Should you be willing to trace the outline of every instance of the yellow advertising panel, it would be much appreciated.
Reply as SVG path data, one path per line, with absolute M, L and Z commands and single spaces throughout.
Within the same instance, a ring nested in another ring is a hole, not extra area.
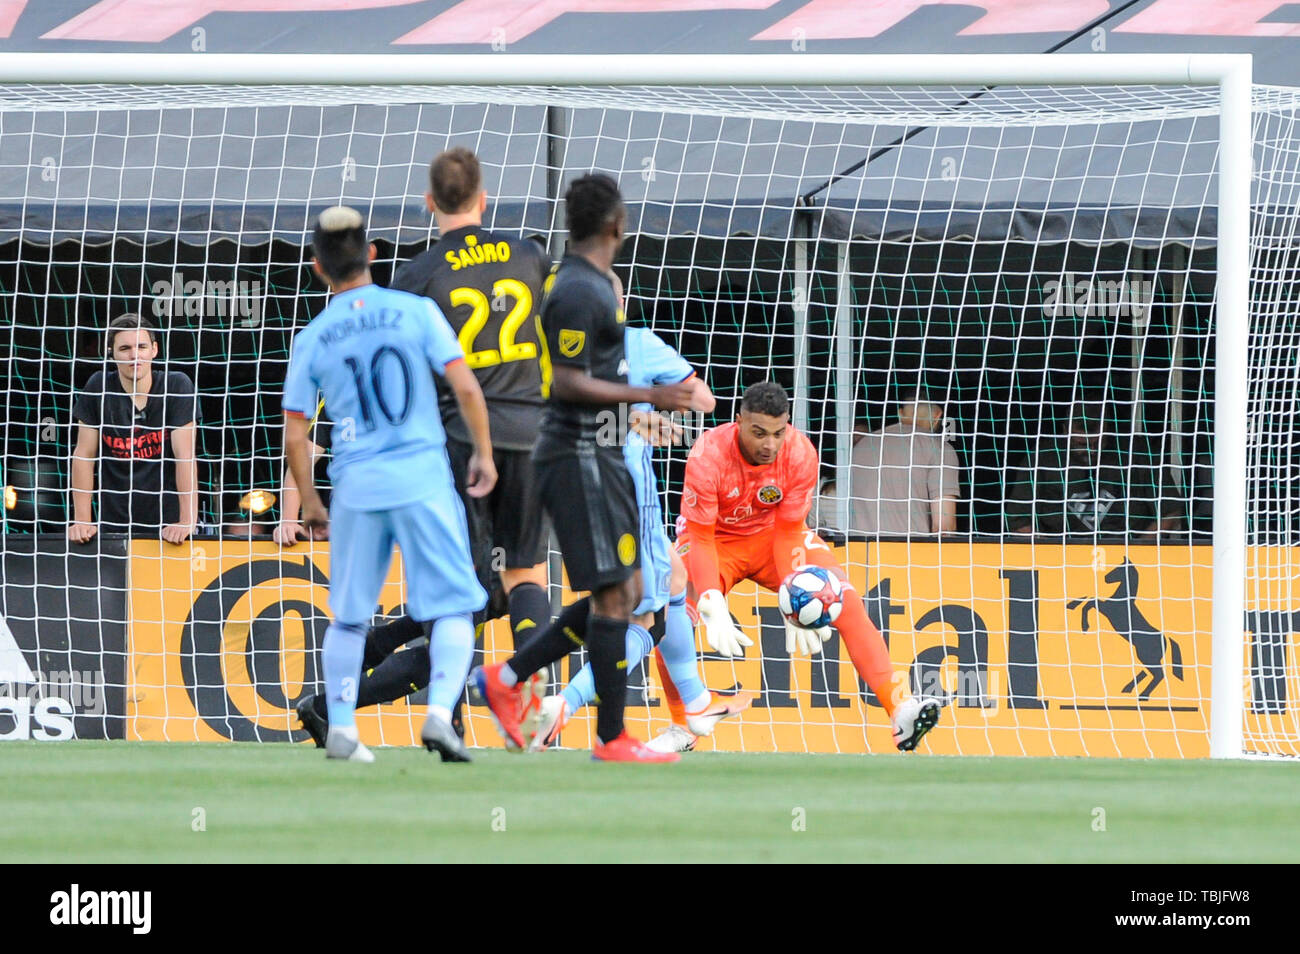
M 839 550 L 855 588 L 888 641 L 892 661 L 916 689 L 944 702 L 942 719 L 921 748 L 932 753 L 1154 757 L 1203 757 L 1209 752 L 1212 551 L 1207 547 L 1104 547 L 965 542 L 852 544 Z M 329 544 L 302 544 L 290 549 L 244 541 L 198 542 L 182 547 L 137 540 L 132 548 L 128 739 L 303 741 L 292 706 L 320 682 L 318 651 L 328 622 Z M 789 659 L 775 596 L 746 581 L 729 596 L 732 613 L 756 644 L 744 660 L 704 656 L 703 672 L 710 689 L 755 689 L 760 697 L 743 717 L 723 722 L 698 748 L 732 751 L 893 752 L 889 720 L 833 638 L 822 657 Z M 1300 625 L 1300 580 L 1289 579 L 1290 554 L 1260 549 L 1251 555 L 1260 584 L 1247 596 L 1248 738 L 1265 750 L 1299 755 L 1294 625 Z M 404 702 L 358 712 L 358 726 L 368 744 L 413 745 L 423 718 L 423 705 Z M 645 739 L 668 726 L 668 716 L 653 664 L 631 673 L 627 715 L 629 730 Z M 488 662 L 510 653 L 509 627 L 501 620 L 487 627 L 481 644 Z M 474 745 L 501 744 L 484 709 L 468 709 L 467 732 Z M 400 559 L 395 561 L 377 609 L 391 618 L 401 614 Z M 590 712 L 572 720 L 561 741 L 568 747 L 590 746 L 594 719 Z M 558 667 L 565 681 L 581 658 L 574 654 Z

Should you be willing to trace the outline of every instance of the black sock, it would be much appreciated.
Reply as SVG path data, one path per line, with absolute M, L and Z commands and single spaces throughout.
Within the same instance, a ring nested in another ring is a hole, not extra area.
M 544 588 L 534 583 L 525 582 L 515 586 L 509 594 L 508 603 L 511 629 L 515 648 L 519 647 L 532 635 L 538 632 L 550 622 L 550 601 Z
M 666 609 L 661 609 L 655 612 L 649 632 L 654 646 L 658 646 L 666 634 Z
M 608 743 L 623 733 L 627 678 L 626 645 L 627 621 L 592 615 L 588 622 L 586 645 L 594 679 L 598 703 L 597 735 L 599 742 Z
M 510 667 L 521 681 L 546 666 L 566 656 L 584 643 L 589 626 L 590 598 L 585 598 L 565 608 L 555 622 L 525 643 L 509 661 Z
M 428 686 L 430 675 L 430 653 L 427 644 L 400 652 L 394 652 L 377 667 L 362 671 L 358 689 L 356 705 L 358 709 L 397 700 Z
M 423 625 L 407 615 L 396 621 L 382 626 L 373 627 L 367 634 L 362 665 L 362 671 L 376 667 L 399 647 L 425 634 Z

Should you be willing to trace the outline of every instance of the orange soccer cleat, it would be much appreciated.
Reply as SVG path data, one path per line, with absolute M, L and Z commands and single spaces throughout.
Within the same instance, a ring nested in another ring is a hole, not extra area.
M 675 752 L 666 753 L 653 751 L 625 731 L 610 742 L 597 744 L 592 753 L 592 760 L 610 762 L 667 763 L 680 761 L 680 755 Z
M 476 668 L 470 675 L 469 680 L 488 707 L 494 721 L 505 741 L 506 749 L 513 751 L 522 751 L 525 745 L 521 730 L 521 720 L 524 708 L 525 682 L 508 688 L 501 682 L 500 671 L 504 664 L 500 663 Z
M 568 705 L 563 695 L 552 695 L 542 699 L 535 712 L 531 713 L 522 726 L 528 751 L 541 751 L 556 742 L 569 717 Z
M 749 691 L 738 691 L 734 694 L 726 695 L 711 691 L 709 704 L 701 711 L 693 713 L 686 713 L 685 720 L 686 728 L 696 736 L 706 736 L 711 734 L 718 722 L 743 711 L 749 707 L 756 697 L 756 693 Z

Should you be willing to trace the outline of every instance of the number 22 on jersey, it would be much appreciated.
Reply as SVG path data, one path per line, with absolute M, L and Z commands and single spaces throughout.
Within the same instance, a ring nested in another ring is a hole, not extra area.
M 453 307 L 470 306 L 471 314 L 457 335 L 469 368 L 477 369 L 514 361 L 533 359 L 539 355 L 534 342 L 516 342 L 515 338 L 519 330 L 532 313 L 533 299 L 530 289 L 526 284 L 515 279 L 500 279 L 492 285 L 493 300 L 502 301 L 508 296 L 514 298 L 514 305 L 500 325 L 497 348 L 475 349 L 475 341 L 488 323 L 494 306 L 479 288 L 461 287 L 450 292 L 449 299 Z

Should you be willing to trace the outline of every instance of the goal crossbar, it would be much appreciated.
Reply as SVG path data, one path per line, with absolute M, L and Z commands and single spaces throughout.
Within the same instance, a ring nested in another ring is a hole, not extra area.
M 428 55 L 182 54 L 11 53 L 0 59 L 0 84 L 218 85 L 261 86 L 300 84 L 318 86 L 375 85 L 587 86 L 778 85 L 821 86 L 1081 86 L 1088 85 L 1217 86 L 1219 91 L 1218 234 L 1215 335 L 1216 345 L 1214 528 L 1213 644 L 1210 750 L 1213 757 L 1237 757 L 1242 753 L 1246 536 L 1248 286 L 1252 147 L 1251 106 L 1252 61 L 1250 55 L 858 55 L 646 56 Z
M 360 54 L 322 56 L 317 54 L 229 54 L 11 53 L 0 59 L 0 83 L 120 84 L 353 85 L 529 85 L 534 86 L 727 84 L 861 86 L 890 85 L 1213 85 L 1237 75 L 1250 84 L 1250 54 L 1115 54 L 880 55 L 792 54 L 696 56 L 615 56 Z

